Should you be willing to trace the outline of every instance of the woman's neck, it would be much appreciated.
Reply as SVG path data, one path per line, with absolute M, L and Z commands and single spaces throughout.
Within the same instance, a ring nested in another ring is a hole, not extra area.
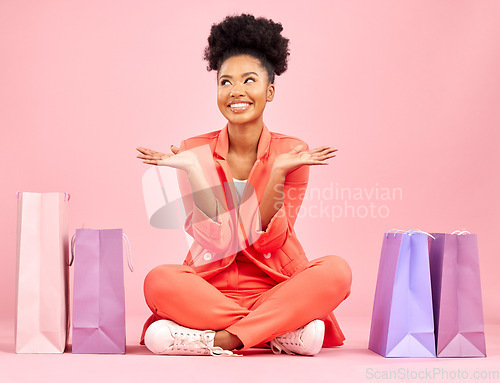
M 239 156 L 256 155 L 259 141 L 263 126 L 263 122 L 260 118 L 259 120 L 251 123 L 243 124 L 236 124 L 228 123 L 228 130 L 229 142 L 228 153 Z

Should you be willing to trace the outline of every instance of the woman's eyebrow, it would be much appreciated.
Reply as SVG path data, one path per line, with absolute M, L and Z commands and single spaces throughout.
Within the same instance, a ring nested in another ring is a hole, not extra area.
M 259 75 L 255 72 L 247 72 L 243 73 L 241 77 L 244 77 L 252 74 L 257 76 Z M 232 78 L 232 76 L 228 75 L 221 75 L 219 79 L 226 78 Z

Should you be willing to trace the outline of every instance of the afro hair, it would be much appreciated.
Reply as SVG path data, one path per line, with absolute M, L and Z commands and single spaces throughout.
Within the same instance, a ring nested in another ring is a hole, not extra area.
M 281 23 L 277 23 L 272 20 L 261 17 L 256 18 L 252 15 L 248 14 L 240 14 L 242 15 L 228 16 L 221 22 L 217 24 L 213 24 L 208 39 L 208 45 L 205 49 L 204 54 L 204 59 L 208 61 L 207 70 L 209 71 L 214 70 L 219 71 L 223 62 L 230 57 L 241 54 L 248 54 L 260 60 L 267 72 L 270 84 L 274 82 L 274 75 L 280 75 L 286 71 L 289 52 L 288 44 L 290 40 L 280 35 L 283 28 Z

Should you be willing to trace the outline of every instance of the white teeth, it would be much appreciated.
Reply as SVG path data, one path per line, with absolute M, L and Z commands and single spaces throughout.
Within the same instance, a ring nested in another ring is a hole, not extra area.
M 237 104 L 231 104 L 230 107 L 233 108 L 241 108 L 251 105 L 248 103 L 239 103 Z

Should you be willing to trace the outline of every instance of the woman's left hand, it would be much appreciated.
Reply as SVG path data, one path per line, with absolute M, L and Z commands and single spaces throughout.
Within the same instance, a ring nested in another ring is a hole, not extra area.
M 306 151 L 299 151 L 305 146 L 301 144 L 297 146 L 287 153 L 284 153 L 276 157 L 273 166 L 274 171 L 282 172 L 285 176 L 289 172 L 303 165 L 328 165 L 327 159 L 331 158 L 336 156 L 337 148 L 333 148 L 329 146 L 324 146 L 314 149 Z

